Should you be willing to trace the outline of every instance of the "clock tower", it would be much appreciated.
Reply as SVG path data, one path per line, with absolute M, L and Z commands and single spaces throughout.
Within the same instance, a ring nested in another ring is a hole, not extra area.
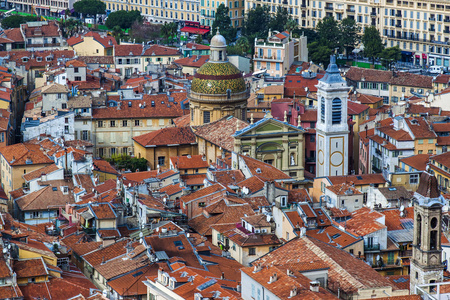
M 415 294 L 415 286 L 423 284 L 442 282 L 444 265 L 442 263 L 441 233 L 442 229 L 442 207 L 446 203 L 439 191 L 437 181 L 435 176 L 425 171 L 421 175 L 418 189 L 414 195 L 414 231 L 412 249 L 412 255 L 410 269 L 410 288 L 411 294 Z
M 330 58 L 330 63 L 323 78 L 319 80 L 317 87 L 318 111 L 316 133 L 316 177 L 328 176 L 347 175 L 348 171 L 348 157 L 349 133 L 347 119 L 347 105 L 348 93 L 350 89 L 345 80 L 341 77 L 340 72 L 336 64 L 336 59 L 334 55 Z

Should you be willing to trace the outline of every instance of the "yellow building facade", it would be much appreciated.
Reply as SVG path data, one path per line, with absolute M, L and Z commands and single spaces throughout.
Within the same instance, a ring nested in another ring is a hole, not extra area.
M 245 15 L 245 1 L 242 0 L 238 1 L 226 1 L 204 0 L 200 0 L 200 21 L 201 25 L 212 26 L 214 21 L 217 8 L 222 4 L 229 8 L 229 15 L 231 19 L 232 25 L 233 27 L 238 28 L 242 27 Z

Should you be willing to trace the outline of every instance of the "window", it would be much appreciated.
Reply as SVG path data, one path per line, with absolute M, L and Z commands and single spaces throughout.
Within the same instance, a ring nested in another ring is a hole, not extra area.
M 256 255 L 256 248 L 252 247 L 254 248 L 250 248 L 248 249 L 249 253 L 249 256 L 253 256 Z
M 315 135 L 310 135 L 310 142 L 313 143 L 315 142 Z
M 122 127 L 127 127 L 128 126 L 127 121 L 128 120 L 123 120 L 122 123 Z
M 418 141 L 418 145 L 419 143 L 420 145 L 424 143 L 424 140 L 423 139 L 419 139 Z
M 110 123 L 110 127 L 115 127 L 116 126 L 115 121 L 116 120 L 111 120 Z
M 342 103 L 340 99 L 339 98 L 335 98 L 332 102 L 332 124 L 340 124 L 341 122 L 341 107 Z
M 81 76 L 75 76 L 74 79 L 76 81 L 81 81 Z
M 57 99 L 61 99 L 62 98 L 62 94 L 60 93 L 57 94 Z
M 210 112 L 208 111 L 204 111 L 203 114 L 203 123 L 205 124 L 210 123 Z
M 323 97 L 321 100 L 321 122 L 324 123 L 325 121 L 325 100 Z
M 103 121 L 98 121 L 97 125 L 98 124 L 97 128 L 98 127 L 103 127 Z
M 78 73 L 79 72 L 79 68 L 77 67 L 74 68 L 74 73 Z
M 89 135 L 88 130 L 83 130 L 81 136 L 82 140 L 88 140 L 90 139 Z
M 67 109 L 67 104 L 66 103 L 62 103 L 61 105 L 62 109 Z
M 140 120 L 135 120 L 135 126 L 140 126 Z
M 418 184 L 419 180 L 419 175 L 417 174 L 411 174 L 410 177 L 410 184 Z
M 69 134 L 69 126 L 67 125 L 63 128 L 66 128 L 64 130 L 65 134 Z
M 158 165 L 161 166 L 165 166 L 165 156 L 159 156 L 158 159 Z

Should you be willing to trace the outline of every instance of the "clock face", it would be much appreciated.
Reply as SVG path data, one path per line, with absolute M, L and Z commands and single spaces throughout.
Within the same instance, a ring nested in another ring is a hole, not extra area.
M 322 150 L 319 150 L 318 153 L 318 160 L 319 164 L 323 165 L 324 161 L 324 154 Z

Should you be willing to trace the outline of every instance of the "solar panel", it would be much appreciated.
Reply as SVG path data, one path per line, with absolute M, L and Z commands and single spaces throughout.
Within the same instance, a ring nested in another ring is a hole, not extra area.
M 138 272 L 132 275 L 133 277 L 137 277 L 143 274 L 143 272 L 141 271 L 139 272 Z

